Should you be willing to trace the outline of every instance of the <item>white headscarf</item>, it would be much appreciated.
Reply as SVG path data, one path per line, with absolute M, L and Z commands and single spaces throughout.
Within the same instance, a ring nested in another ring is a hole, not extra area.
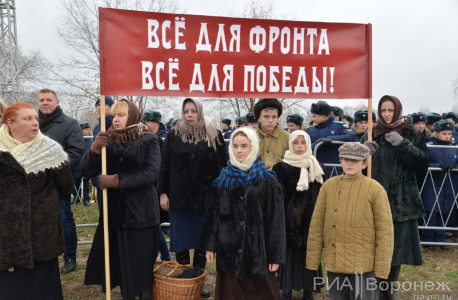
M 238 129 L 232 133 L 230 142 L 229 147 L 229 151 L 230 161 L 232 165 L 245 171 L 249 170 L 255 161 L 258 156 L 259 152 L 259 138 L 256 132 L 253 128 L 249 127 L 243 127 Z M 241 163 L 237 161 L 233 153 L 233 140 L 237 133 L 238 132 L 244 132 L 250 141 L 251 143 L 251 151 L 245 161 Z
M 297 184 L 296 190 L 301 191 L 308 190 L 309 186 L 309 183 L 316 181 L 322 184 L 323 182 L 323 177 L 324 173 L 315 157 L 312 154 L 311 144 L 311 140 L 308 134 L 301 130 L 297 130 L 290 134 L 289 143 L 289 150 L 286 151 L 283 161 L 284 162 L 292 166 L 301 168 L 301 172 L 299 180 Z M 306 142 L 307 148 L 304 154 L 300 155 L 296 155 L 293 150 L 293 143 L 299 136 L 303 136 Z

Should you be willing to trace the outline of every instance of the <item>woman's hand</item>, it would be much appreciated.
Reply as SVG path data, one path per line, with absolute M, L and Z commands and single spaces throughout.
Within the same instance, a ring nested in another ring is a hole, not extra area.
M 167 195 L 167 194 L 164 193 L 160 195 L 160 204 L 161 208 L 165 211 L 169 211 L 170 206 L 169 203 L 169 199 Z
M 269 271 L 272 272 L 276 272 L 279 267 L 279 264 L 269 264 Z
M 211 251 L 206 251 L 206 256 L 207 260 L 210 264 L 214 264 L 215 263 L 214 259 L 215 261 L 215 253 Z
M 101 151 L 102 147 L 107 147 L 109 143 L 109 136 L 107 132 L 100 132 L 96 137 L 96 138 L 92 144 L 91 147 L 92 152 L 93 152 L 99 155 L 101 154 Z

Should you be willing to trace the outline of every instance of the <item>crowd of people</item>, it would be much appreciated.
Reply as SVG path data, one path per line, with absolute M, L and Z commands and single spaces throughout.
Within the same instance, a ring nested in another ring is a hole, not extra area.
M 163 124 L 161 112 L 152 110 L 142 113 L 132 101 L 105 96 L 105 116 L 101 115 L 101 102 L 98 98 L 94 104 L 100 118 L 105 118 L 106 130 L 101 132 L 100 121 L 93 129 L 92 140 L 84 137 L 92 135 L 89 123 L 80 123 L 64 114 L 55 91 L 44 89 L 38 93 L 38 114 L 32 105 L 20 102 L 7 106 L 0 102 L 0 195 L 0 299 L 35 299 L 35 295 L 43 295 L 40 299 L 63 299 L 57 257 L 63 253 L 64 263 L 60 273 L 70 273 L 76 269 L 77 234 L 71 204 L 80 201 L 90 206 L 89 181 L 96 188 L 100 217 L 87 263 L 84 284 L 100 285 L 105 293 L 104 233 L 102 190 L 107 188 L 110 249 L 111 288 L 119 286 L 123 299 L 151 299 L 154 265 L 159 253 L 162 261 L 171 260 L 170 252 L 174 253 L 179 264 L 191 265 L 191 249 L 193 266 L 205 269 L 207 263 L 216 264 L 217 275 L 215 296 L 217 300 L 292 299 L 292 291 L 303 291 L 303 299 L 310 299 L 324 287 L 322 256 L 329 281 L 334 282 L 329 291 L 331 299 L 379 299 L 399 299 L 395 287 L 402 264 L 418 266 L 423 264 L 420 240 L 427 242 L 444 242 L 445 230 L 419 230 L 418 225 L 454 227 L 458 225 L 455 194 L 458 189 L 458 181 L 453 170 L 458 167 L 458 149 L 448 146 L 456 146 L 458 115 L 452 112 L 442 115 L 436 113 L 403 115 L 402 101 L 393 96 L 383 96 L 379 102 L 377 112 L 357 111 L 351 118 L 340 108 L 319 100 L 311 106 L 312 122 L 307 127 L 299 113 L 287 116 L 287 127 L 282 128 L 279 122 L 283 108 L 278 99 L 260 99 L 249 114 L 237 118 L 235 129 L 230 119 L 223 119 L 220 130 L 205 113 L 202 104 L 197 99 L 185 98 L 182 104 L 181 117 Z M 107 175 L 101 175 L 102 164 L 101 151 L 106 146 Z M 372 179 L 364 176 L 372 154 Z M 371 141 L 367 133 L 370 116 L 374 124 Z M 210 297 L 210 290 L 205 285 L 201 296 Z M 170 250 L 163 232 L 170 234 Z M 159 228 L 163 222 L 170 222 L 170 228 Z M 370 288 L 369 279 L 377 283 L 377 288 Z M 431 251 L 436 250 L 432 244 L 426 246 Z M 312 151 L 319 145 L 317 156 Z

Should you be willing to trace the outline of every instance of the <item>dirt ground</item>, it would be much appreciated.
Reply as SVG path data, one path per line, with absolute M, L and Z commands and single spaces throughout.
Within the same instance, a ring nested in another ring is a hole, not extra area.
M 402 266 L 399 280 L 401 287 L 399 294 L 401 299 L 424 300 L 458 300 L 458 249 L 449 246 L 450 251 L 441 251 L 437 246 L 435 251 L 423 250 L 423 266 L 418 267 L 408 266 Z M 106 299 L 99 286 L 86 286 L 83 284 L 86 267 L 86 263 L 91 247 L 90 245 L 78 246 L 77 259 L 77 268 L 75 272 L 61 276 L 64 296 L 64 300 L 77 299 L 90 299 L 99 300 Z M 216 270 L 214 265 L 207 264 L 206 270 L 208 274 L 206 281 L 206 285 L 214 296 L 216 277 Z M 92 240 L 96 228 L 80 228 L 78 231 L 78 241 Z M 85 217 L 81 207 L 74 207 L 76 223 L 88 223 Z M 316 300 L 329 299 L 328 291 L 323 289 L 322 293 L 314 295 Z M 112 300 L 122 300 L 119 288 L 112 289 Z M 302 299 L 302 293 L 296 291 L 293 295 L 293 299 Z M 95 212 L 92 222 L 97 223 L 98 212 Z M 458 242 L 454 239 L 450 239 L 445 242 Z M 63 261 L 61 256 L 60 261 L 60 267 L 63 267 Z M 89 214 L 93 213 L 92 204 L 89 210 Z M 208 300 L 214 300 L 213 296 Z

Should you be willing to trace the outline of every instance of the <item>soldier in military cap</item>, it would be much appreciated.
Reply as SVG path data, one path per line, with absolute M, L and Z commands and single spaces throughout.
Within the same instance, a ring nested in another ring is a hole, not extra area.
M 354 123 L 354 119 L 350 116 L 348 115 L 344 115 L 342 119 L 340 120 L 345 123 L 344 127 L 348 129 L 351 128 Z
M 256 129 L 258 122 L 258 121 L 254 113 L 248 113 L 246 116 L 247 122 L 247 126 L 249 126 L 255 129 Z
M 317 156 L 317 160 L 321 163 L 339 164 L 340 162 L 338 148 L 342 145 L 333 145 L 332 142 L 334 141 L 353 142 L 355 139 L 355 133 L 350 128 L 346 128 L 344 122 L 335 120 L 331 107 L 326 101 L 319 101 L 316 103 L 312 104 L 311 110 L 314 126 L 310 126 L 307 128 L 307 132 L 310 136 L 312 143 L 312 148 L 313 150 L 318 143 L 322 142 L 322 145 L 318 151 Z M 342 174 L 342 168 L 327 168 L 327 178 Z
M 453 131 L 452 132 L 453 138 L 454 136 L 455 142 L 457 142 L 458 144 L 458 115 L 454 112 L 449 112 L 445 115 L 445 119 L 453 122 L 455 126 Z
M 337 106 L 332 106 L 332 112 L 334 116 L 336 121 L 343 121 L 344 115 L 344 113 L 343 109 Z
M 231 120 L 227 118 L 223 118 L 221 122 L 222 122 L 222 131 L 223 135 L 228 131 L 232 131 L 234 130 L 230 127 L 231 123 Z
M 149 128 L 152 133 L 162 139 L 166 137 L 167 136 L 167 132 L 163 123 L 162 122 L 162 116 L 160 112 L 152 110 L 148 110 L 150 111 L 146 111 L 143 115 L 143 120 Z
M 351 128 L 355 134 L 355 142 L 360 142 L 361 139 L 364 135 L 368 128 L 368 118 L 369 114 L 367 110 L 359 110 L 354 113 L 354 122 Z M 376 115 L 373 111 L 372 114 L 372 122 L 375 123 L 376 119 Z
M 238 127 L 243 127 L 247 126 L 247 121 L 246 116 L 242 116 L 237 119 L 237 123 Z
M 431 112 L 427 114 L 426 128 L 432 133 L 434 132 L 434 124 L 442 119 L 442 117 L 440 114 L 432 112 Z
M 222 130 L 224 140 L 230 140 L 231 138 L 231 136 L 234 130 L 230 127 L 231 123 L 231 120 L 226 118 L 222 120 L 222 124 L 223 132 Z M 226 157 L 229 162 L 229 142 L 226 142 Z
M 303 126 L 304 119 L 303 117 L 297 114 L 292 114 L 287 117 L 287 123 L 290 134 L 291 133 L 297 130 L 301 130 L 302 124 Z
M 425 113 L 420 112 L 416 112 L 411 114 L 412 122 L 413 126 L 421 132 L 422 132 L 427 142 L 428 141 L 429 141 L 431 134 L 431 132 L 426 128 L 427 116 Z
M 403 116 L 402 116 L 406 122 L 411 123 L 409 124 L 413 124 L 413 121 L 411 116 L 409 115 L 405 115 Z

